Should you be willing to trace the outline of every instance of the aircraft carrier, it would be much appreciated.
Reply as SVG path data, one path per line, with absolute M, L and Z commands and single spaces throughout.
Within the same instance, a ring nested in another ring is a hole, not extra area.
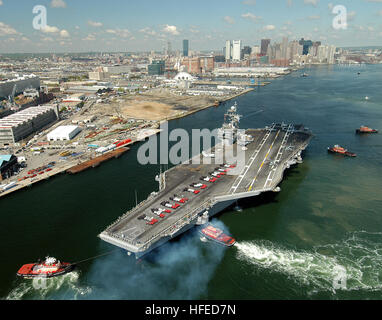
M 207 223 L 209 218 L 228 207 L 239 199 L 257 196 L 264 192 L 277 192 L 281 190 L 278 186 L 283 179 L 284 171 L 294 165 L 302 162 L 302 151 L 306 149 L 313 135 L 309 130 L 302 125 L 284 124 L 273 124 L 262 129 L 254 129 L 240 130 L 238 125 L 240 120 L 236 104 L 227 111 L 224 124 L 218 131 L 218 141 L 214 147 L 192 158 L 185 163 L 180 164 L 158 175 L 156 179 L 159 183 L 159 191 L 153 193 L 145 200 L 122 216 L 98 236 L 103 240 L 126 250 L 129 254 L 133 253 L 139 258 L 162 244 L 179 235 L 196 225 L 201 225 Z

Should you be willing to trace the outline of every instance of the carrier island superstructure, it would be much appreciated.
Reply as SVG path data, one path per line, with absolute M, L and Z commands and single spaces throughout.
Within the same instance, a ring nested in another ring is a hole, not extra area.
M 133 253 L 138 258 L 171 239 L 183 233 L 194 226 L 204 224 L 213 216 L 231 205 L 240 199 L 254 197 L 266 192 L 281 192 L 279 185 L 283 178 L 284 171 L 294 165 L 302 162 L 302 151 L 306 149 L 313 135 L 309 130 L 302 125 L 284 124 L 273 124 L 261 129 L 240 130 L 238 125 L 240 120 L 236 104 L 227 111 L 223 127 L 218 129 L 218 141 L 214 147 L 194 157 L 185 163 L 180 164 L 160 174 L 156 178 L 159 183 L 159 191 L 151 193 L 148 198 L 122 216 L 98 236 L 103 240 L 126 250 L 129 254 Z M 217 154 L 223 154 L 217 164 Z M 227 152 L 231 149 L 237 152 Z M 238 157 L 239 151 L 242 156 Z M 237 161 L 240 157 L 241 163 Z

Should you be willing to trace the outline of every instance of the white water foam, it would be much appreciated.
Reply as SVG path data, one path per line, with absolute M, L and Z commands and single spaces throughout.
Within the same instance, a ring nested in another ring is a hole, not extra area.
M 80 274 L 76 271 L 58 277 L 40 280 L 39 281 L 33 280 L 18 280 L 19 284 L 11 291 L 5 299 L 8 300 L 35 299 L 52 299 L 57 294 L 61 299 L 65 299 L 66 291 L 68 294 L 68 299 L 76 299 L 88 294 L 91 293 L 91 288 L 87 287 L 81 287 L 78 283 L 78 281 Z M 38 287 L 34 288 L 37 282 Z
M 314 292 L 327 291 L 335 293 L 339 289 L 347 291 L 361 290 L 382 291 L 382 233 L 355 232 L 347 239 L 338 243 L 324 246 L 316 247 L 311 251 L 302 251 L 292 250 L 275 245 L 267 241 L 260 241 L 236 243 L 238 258 L 259 268 L 267 269 L 271 271 L 287 275 L 297 283 L 301 285 L 306 285 L 314 288 Z M 345 274 L 344 286 L 340 288 L 335 286 L 335 281 Z

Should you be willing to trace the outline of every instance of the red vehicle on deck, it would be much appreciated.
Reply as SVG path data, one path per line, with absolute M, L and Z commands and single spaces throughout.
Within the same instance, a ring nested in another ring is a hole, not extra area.
M 184 203 L 189 200 L 188 198 L 180 197 L 176 195 L 173 196 L 175 197 L 170 197 L 170 200 L 175 201 L 182 203 Z
M 191 188 L 185 188 L 184 191 L 190 192 L 195 194 L 199 194 L 200 192 L 200 190 L 195 190 Z
M 223 233 L 223 231 L 211 225 L 208 225 L 208 226 L 200 230 L 201 235 L 208 239 L 229 247 L 235 244 L 236 240 L 233 238 Z
M 161 204 L 161 205 L 169 208 L 176 209 L 179 207 L 180 207 L 180 205 L 176 203 L 174 204 L 172 204 L 168 201 L 163 201 Z
M 209 176 L 205 177 L 201 177 L 201 178 L 200 180 L 213 183 L 213 181 L 214 183 L 217 179 L 213 177 L 208 177 Z
M 213 173 L 209 173 L 214 177 L 217 178 L 221 178 L 221 173 L 219 172 L 211 172 Z
M 158 221 L 158 220 L 154 218 L 147 217 L 144 219 L 148 222 L 145 224 L 149 225 L 153 225 L 159 222 Z
M 161 218 L 165 218 L 165 214 L 163 213 L 167 210 L 160 208 L 154 208 L 156 209 L 151 209 L 152 212 Z
M 56 259 L 52 257 L 46 257 L 45 261 L 41 263 L 40 262 L 28 264 L 22 266 L 17 273 L 17 276 L 27 279 L 31 279 L 39 277 L 43 278 L 47 278 L 56 277 L 71 272 L 75 268 L 74 264 L 63 262 L 62 263 Z
M 198 183 L 194 183 L 190 185 L 191 187 L 195 188 L 206 189 L 207 187 L 207 185 L 206 184 Z
M 356 154 L 354 153 L 349 152 L 348 150 L 338 145 L 333 146 L 335 147 L 328 148 L 328 152 L 332 153 L 336 153 L 351 157 L 356 157 Z

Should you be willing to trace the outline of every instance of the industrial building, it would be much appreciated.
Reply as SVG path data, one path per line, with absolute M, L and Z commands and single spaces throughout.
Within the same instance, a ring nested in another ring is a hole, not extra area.
M 214 56 L 204 56 L 200 57 L 187 57 L 183 59 L 182 64 L 184 66 L 185 66 L 187 72 L 193 74 L 200 74 L 213 71 L 214 67 Z
M 69 125 L 67 126 L 60 126 L 55 129 L 47 135 L 47 140 L 50 141 L 61 141 L 68 140 L 68 141 L 74 138 L 81 131 L 80 127 L 73 125 Z
M 290 69 L 285 67 L 233 67 L 229 68 L 216 68 L 214 71 L 215 76 L 230 76 L 251 77 L 259 77 L 279 75 L 284 75 L 290 73 Z
M 30 107 L 14 114 L 8 116 L 4 118 L 0 119 L 0 144 L 5 144 L 14 143 L 25 138 L 58 119 L 59 115 L 57 106 L 49 105 L 44 106 Z
M 18 170 L 19 166 L 17 159 L 17 157 L 13 155 L 0 155 L 0 181 L 1 181 L 8 178 L 12 176 L 14 172 Z
M 28 88 L 39 89 L 40 87 L 40 79 L 39 77 L 32 74 L 30 75 L 25 75 L 21 77 L 19 76 L 13 79 L 9 79 L 4 81 L 0 81 L 0 98 L 6 98 L 12 95 L 12 93 L 16 94 L 21 93 L 26 89 Z
M 151 75 L 163 75 L 165 71 L 165 61 L 161 60 L 155 60 L 149 65 L 148 66 L 148 74 Z

